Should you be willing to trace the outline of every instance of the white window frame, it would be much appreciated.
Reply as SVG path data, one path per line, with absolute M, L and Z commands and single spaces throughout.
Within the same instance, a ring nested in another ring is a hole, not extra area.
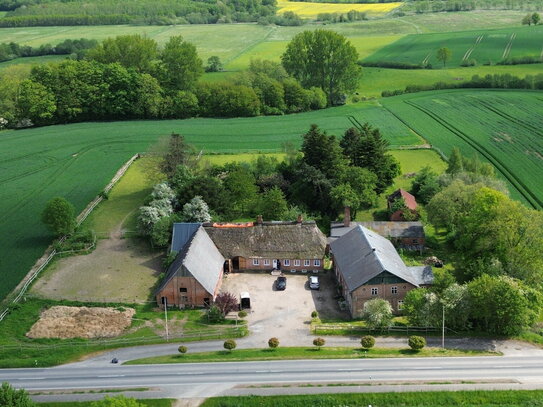
M 380 294 L 378 294 L 378 289 L 377 287 L 373 287 L 372 289 L 371 287 L 371 294 L 372 296 L 376 296 Z
M 314 266 L 318 266 L 319 267 L 321 266 L 321 262 L 320 259 L 315 259 L 314 262 Z
M 262 263 L 266 266 L 269 266 L 270 264 L 270 260 L 268 259 L 264 259 L 263 262 L 265 263 Z
M 296 260 L 294 260 L 294 266 L 299 266 L 301 265 L 301 261 L 298 259 Z
M 392 286 L 391 289 L 391 294 L 397 294 L 398 292 L 398 287 L 396 286 Z
M 305 259 L 304 262 L 304 267 L 307 267 L 311 265 L 311 261 L 309 259 Z
M 404 301 L 402 300 L 398 300 L 398 310 L 402 310 L 403 309 Z
M 258 266 L 260 265 L 259 260 L 260 259 L 253 258 L 253 266 Z
M 284 259 L 283 265 L 288 267 L 289 265 L 290 267 L 290 259 Z

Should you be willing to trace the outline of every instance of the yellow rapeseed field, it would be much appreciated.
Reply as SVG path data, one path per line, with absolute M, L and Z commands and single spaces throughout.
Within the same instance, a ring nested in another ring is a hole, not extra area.
M 294 12 L 303 18 L 314 18 L 321 13 L 346 13 L 351 10 L 354 10 L 371 14 L 385 14 L 400 6 L 402 2 L 365 4 L 357 3 L 323 3 L 299 2 L 284 0 L 278 0 L 279 13 L 290 11 Z

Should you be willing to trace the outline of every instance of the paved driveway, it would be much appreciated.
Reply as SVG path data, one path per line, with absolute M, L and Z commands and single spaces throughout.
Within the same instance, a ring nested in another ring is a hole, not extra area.
M 233 273 L 223 280 L 221 291 L 227 291 L 239 296 L 240 292 L 246 291 L 250 293 L 251 299 L 251 311 L 248 317 L 249 328 L 255 338 L 255 344 L 262 342 L 263 347 L 269 338 L 274 336 L 279 338 L 282 345 L 303 345 L 301 338 L 307 337 L 307 345 L 312 344 L 309 329 L 312 311 L 317 310 L 320 315 L 324 315 L 328 318 L 345 318 L 346 314 L 339 310 L 336 298 L 335 282 L 331 273 L 319 273 L 321 290 L 309 290 L 308 283 L 309 275 L 285 273 L 287 280 L 287 288 L 283 291 L 277 291 L 274 284 L 277 277 L 267 273 Z

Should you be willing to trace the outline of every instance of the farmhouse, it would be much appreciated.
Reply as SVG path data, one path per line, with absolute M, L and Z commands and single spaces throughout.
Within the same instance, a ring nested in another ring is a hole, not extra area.
M 341 292 L 345 299 L 352 317 L 358 317 L 363 310 L 365 302 L 375 298 L 381 298 L 389 301 L 395 313 L 400 313 L 406 293 L 414 288 L 431 285 L 433 281 L 433 274 L 430 266 L 407 267 L 389 240 L 362 226 L 358 225 L 345 234 L 331 242 L 331 250 L 333 258 L 335 274 L 339 284 Z
M 388 221 L 372 221 L 368 222 L 332 222 L 330 232 L 330 241 L 335 240 L 347 233 L 354 228 L 358 226 L 362 226 L 375 232 L 384 237 L 388 238 L 396 248 L 408 250 L 423 250 L 425 246 L 425 233 L 422 223 L 417 221 L 411 222 L 406 222 L 400 221 L 396 222 Z
M 409 210 L 416 215 L 417 205 L 418 207 L 415 197 L 411 194 L 403 189 L 399 188 L 387 197 L 387 204 L 389 211 L 390 211 L 394 203 L 399 200 L 403 199 L 408 210 Z M 398 210 L 390 214 L 390 221 L 404 221 L 406 220 L 401 210 Z
M 300 216 L 296 222 L 263 222 L 260 216 L 256 222 L 242 225 L 204 224 L 205 229 L 223 256 L 227 259 L 226 270 L 230 272 L 235 272 L 247 270 L 258 271 L 277 269 L 292 272 L 318 272 L 323 270 L 326 245 L 326 238 L 314 221 L 303 221 Z
M 167 301 L 168 306 L 191 307 L 207 306 L 214 300 L 220 289 L 224 273 L 246 271 L 267 271 L 276 269 L 291 272 L 318 272 L 323 270 L 326 245 L 326 239 L 314 221 L 303 221 L 300 216 L 295 222 L 264 222 L 260 216 L 256 222 L 238 223 L 176 223 L 173 227 L 171 253 L 177 253 L 175 260 L 168 269 L 166 276 L 155 294 L 157 302 L 161 307 Z

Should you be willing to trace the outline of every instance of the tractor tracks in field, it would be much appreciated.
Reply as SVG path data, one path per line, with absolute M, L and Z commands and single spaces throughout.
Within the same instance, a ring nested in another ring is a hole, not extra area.
M 543 201 L 533 193 L 531 191 L 517 175 L 513 173 L 490 151 L 480 143 L 473 139 L 461 130 L 429 110 L 411 101 L 404 101 L 404 103 L 425 114 L 439 124 L 462 140 L 491 163 L 502 175 L 520 193 L 533 208 L 538 209 L 543 209 Z
M 471 56 L 471 55 L 477 46 L 478 45 L 481 43 L 484 38 L 484 33 L 476 38 L 474 45 L 469 48 L 465 53 L 462 59 L 462 61 L 467 61 Z
M 509 54 L 510 54 L 514 39 L 516 38 L 516 33 L 512 33 L 506 46 L 502 55 L 502 59 L 504 59 L 508 58 Z

